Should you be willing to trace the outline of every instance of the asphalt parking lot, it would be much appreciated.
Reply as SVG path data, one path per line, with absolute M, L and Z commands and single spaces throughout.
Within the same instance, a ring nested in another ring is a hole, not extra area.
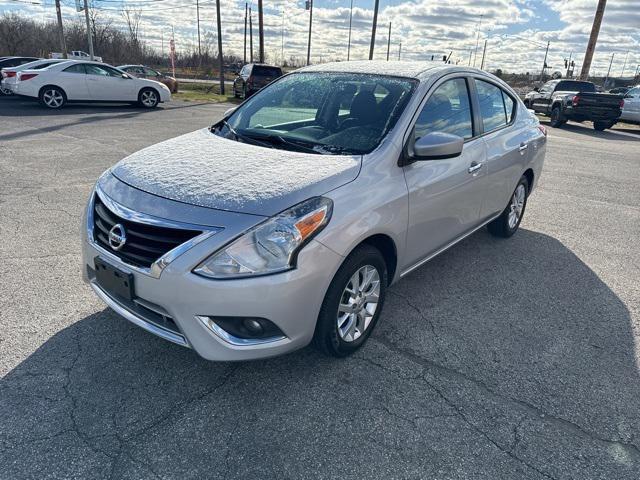
M 116 316 L 80 281 L 79 234 L 81 210 L 97 175 L 126 155 L 148 145 L 213 123 L 228 106 L 174 102 L 151 112 L 128 106 L 70 106 L 59 112 L 47 112 L 30 102 L 0 97 L 0 479 L 40 478 L 175 478 L 310 479 L 314 478 L 535 479 L 640 479 L 640 221 L 640 130 L 631 128 L 601 132 L 576 124 L 550 130 L 548 153 L 539 188 L 530 199 L 521 229 L 511 240 L 496 240 L 483 229 L 391 287 L 382 321 L 367 346 L 350 359 L 326 359 L 310 348 L 268 361 L 232 364 L 205 362 L 193 352 L 158 339 Z

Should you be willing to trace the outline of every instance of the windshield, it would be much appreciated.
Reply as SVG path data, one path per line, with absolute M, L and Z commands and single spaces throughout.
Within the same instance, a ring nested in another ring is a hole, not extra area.
M 365 154 L 376 148 L 387 133 L 396 123 L 417 83 L 416 80 L 366 74 L 307 72 L 289 74 L 259 92 L 244 103 L 225 121 L 213 126 L 212 131 L 218 135 L 241 142 L 258 144 L 266 147 L 304 151 L 322 154 Z

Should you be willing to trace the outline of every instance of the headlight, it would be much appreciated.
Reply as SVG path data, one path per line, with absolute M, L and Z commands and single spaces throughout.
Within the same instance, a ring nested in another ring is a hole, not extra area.
M 231 243 L 208 258 L 194 269 L 194 273 L 211 278 L 232 278 L 262 275 L 285 271 L 294 267 L 297 255 L 301 248 L 324 228 L 330 219 L 332 211 L 332 200 L 322 197 L 314 197 L 291 208 L 253 228 Z

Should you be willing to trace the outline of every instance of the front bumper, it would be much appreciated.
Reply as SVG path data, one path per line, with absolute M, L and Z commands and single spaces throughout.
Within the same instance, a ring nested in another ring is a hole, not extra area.
M 111 255 L 87 236 L 87 229 L 83 228 L 82 252 L 83 256 L 83 277 L 103 301 L 124 318 L 152 333 L 177 344 L 193 348 L 199 355 L 208 360 L 235 361 L 263 358 L 283 354 L 305 346 L 312 340 L 317 318 L 326 291 L 343 258 L 317 241 L 311 241 L 299 254 L 297 268 L 283 273 L 258 277 L 227 280 L 216 280 L 201 277 L 192 273 L 193 268 L 221 246 L 219 238 L 214 235 L 191 248 L 167 265 L 157 278 L 133 268 Z M 269 319 L 284 333 L 283 337 L 265 343 L 253 342 L 238 344 L 213 331 L 203 320 L 207 317 L 257 317 Z M 122 301 L 101 288 L 95 278 L 95 257 L 99 257 L 133 276 L 136 296 L 134 302 Z

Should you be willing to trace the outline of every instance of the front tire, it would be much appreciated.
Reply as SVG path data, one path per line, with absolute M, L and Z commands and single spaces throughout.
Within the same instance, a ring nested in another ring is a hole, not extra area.
M 314 337 L 314 345 L 326 354 L 337 357 L 345 357 L 355 352 L 364 344 L 375 327 L 383 308 L 388 280 L 388 275 L 385 261 L 380 251 L 370 245 L 362 245 L 352 252 L 343 263 L 334 277 L 327 291 L 319 314 Z
M 42 88 L 39 94 L 39 100 L 40 104 L 50 109 L 59 109 L 63 107 L 66 102 L 66 96 L 63 90 L 58 87 L 52 86 L 47 86 Z
M 156 107 L 159 102 L 159 95 L 157 91 L 151 88 L 145 88 L 140 91 L 138 98 L 138 104 L 143 107 L 151 109 Z
M 511 237 L 518 229 L 524 215 L 530 186 L 526 177 L 522 175 L 511 197 L 507 206 L 500 216 L 488 224 L 488 229 L 491 234 L 498 237 L 507 238 Z

